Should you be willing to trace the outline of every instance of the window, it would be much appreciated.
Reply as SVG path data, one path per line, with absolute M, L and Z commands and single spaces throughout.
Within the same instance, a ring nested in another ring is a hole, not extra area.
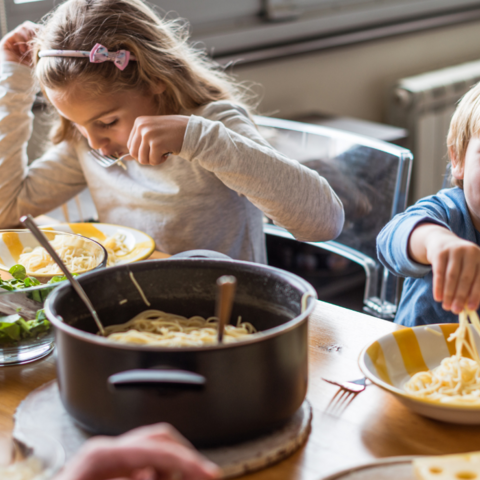
M 314 39 L 383 27 L 387 36 L 389 26 L 439 16 L 450 18 L 452 22 L 480 17 L 480 0 L 397 0 L 194 0 L 153 0 L 149 2 L 159 8 L 161 12 L 186 17 L 191 22 L 193 39 L 202 41 L 213 56 L 218 57 L 269 48 L 287 44 L 310 41 Z M 25 20 L 37 21 L 57 3 L 53 0 L 2 0 L 5 2 L 8 27 L 10 30 Z M 422 24 L 418 24 L 418 29 L 422 28 Z M 457 15 L 464 13 L 463 18 Z

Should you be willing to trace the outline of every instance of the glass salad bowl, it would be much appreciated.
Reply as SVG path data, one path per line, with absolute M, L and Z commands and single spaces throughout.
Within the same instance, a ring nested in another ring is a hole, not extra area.
M 66 280 L 64 276 L 51 274 L 29 275 L 25 266 L 15 262 L 21 261 L 20 255 L 25 251 L 29 251 L 39 245 L 32 234 L 25 230 L 2 230 L 0 234 L 0 270 L 8 270 L 0 279 L 0 366 L 4 366 L 27 363 L 41 358 L 49 354 L 53 349 L 54 336 L 52 327 L 45 315 L 43 310 L 44 302 L 51 291 L 60 283 Z M 107 262 L 107 254 L 105 248 L 93 240 L 78 235 L 53 232 L 46 232 L 50 241 L 60 235 L 82 238 L 81 246 L 92 252 L 96 261 L 91 270 L 105 267 Z
M 0 279 L 0 365 L 11 365 L 31 362 L 47 355 L 53 350 L 53 330 L 43 311 L 44 302 L 48 295 L 65 277 L 57 277 L 51 283 L 28 286 L 32 281 L 31 277 L 26 277 L 26 282 L 16 279 L 4 281 Z

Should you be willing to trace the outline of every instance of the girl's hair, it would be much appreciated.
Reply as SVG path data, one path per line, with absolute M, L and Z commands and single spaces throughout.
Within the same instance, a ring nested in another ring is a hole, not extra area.
M 189 45 L 186 25 L 180 21 L 161 19 L 156 13 L 140 0 L 67 0 L 45 18 L 43 27 L 34 40 L 33 48 L 36 76 L 42 89 L 64 89 L 76 84 L 97 95 L 125 90 L 152 92 L 161 81 L 167 88 L 156 100 L 163 113 L 173 114 L 194 109 L 214 101 L 229 100 L 247 107 L 247 89 L 240 84 L 236 83 L 201 51 Z M 88 58 L 56 57 L 37 57 L 40 50 L 54 49 L 90 51 L 97 42 L 111 51 L 128 50 L 138 61 L 131 61 L 122 72 L 112 62 L 90 63 Z M 78 134 L 70 121 L 60 116 L 60 123 L 54 130 L 52 137 L 54 144 L 67 139 L 77 138 Z
M 471 88 L 463 97 L 460 101 L 455 111 L 451 121 L 447 138 L 447 144 L 450 156 L 450 162 L 452 155 L 455 156 L 457 162 L 462 165 L 464 161 L 467 148 L 471 138 L 479 136 L 480 130 L 480 82 Z M 463 188 L 463 180 L 456 179 L 451 175 L 451 181 L 452 185 Z

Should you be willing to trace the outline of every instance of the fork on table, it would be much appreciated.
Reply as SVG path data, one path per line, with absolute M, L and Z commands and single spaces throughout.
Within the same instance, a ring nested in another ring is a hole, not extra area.
M 357 394 L 365 390 L 367 383 L 366 384 L 367 379 L 365 377 L 356 380 L 348 381 L 342 381 L 344 382 L 330 380 L 325 378 L 321 378 L 325 381 L 329 383 L 339 387 L 339 389 L 329 403 L 326 410 L 334 411 L 345 407 L 354 399 Z

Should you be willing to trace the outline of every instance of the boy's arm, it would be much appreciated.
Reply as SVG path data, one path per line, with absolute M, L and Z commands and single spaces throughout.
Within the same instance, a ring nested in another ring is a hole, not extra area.
M 466 307 L 472 310 L 478 310 L 480 302 L 480 248 L 474 243 L 460 238 L 445 227 L 429 223 L 422 223 L 413 230 L 408 243 L 408 251 L 411 258 L 418 263 L 431 265 L 433 274 L 433 296 L 435 300 L 441 302 L 444 309 L 458 314 Z
M 74 149 L 65 143 L 52 148 L 40 159 L 27 166 L 26 146 L 31 134 L 33 116 L 30 110 L 34 99 L 34 83 L 30 68 L 13 62 L 3 62 L 0 66 L 0 228 L 6 228 L 18 225 L 20 216 L 29 213 L 35 216 L 52 210 L 77 194 L 87 186 Z
M 184 158 L 197 161 L 207 170 L 211 171 L 228 187 L 240 194 L 245 196 L 276 224 L 289 230 L 299 241 L 322 241 L 332 239 L 339 235 L 343 227 L 344 215 L 342 203 L 326 180 L 316 172 L 286 157 L 275 150 L 263 139 L 252 122 L 235 108 L 224 101 L 208 107 L 204 113 L 211 119 L 192 115 L 188 123 L 182 150 L 179 154 Z

